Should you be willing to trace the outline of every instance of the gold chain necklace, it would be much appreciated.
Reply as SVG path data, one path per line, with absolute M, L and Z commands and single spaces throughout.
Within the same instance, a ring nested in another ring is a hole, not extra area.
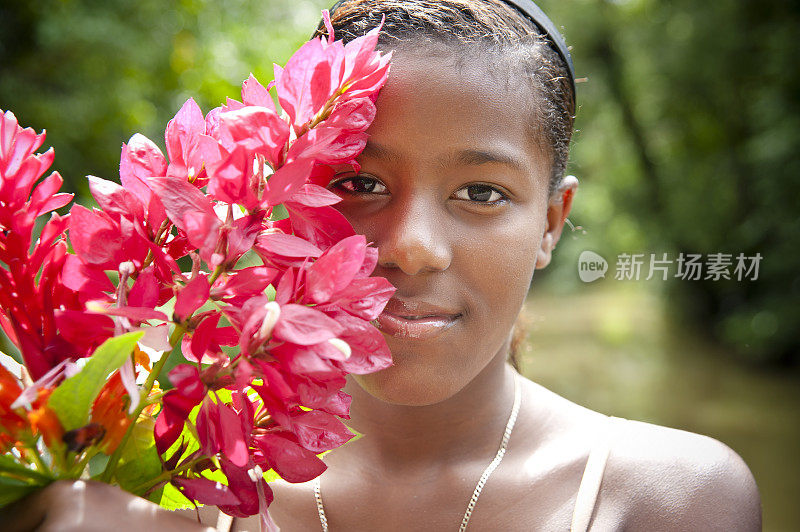
M 459 532 L 465 531 L 483 488 L 491 475 L 500 463 L 505 455 L 508 443 L 516 421 L 519 412 L 521 401 L 521 391 L 519 383 L 520 377 L 516 372 L 514 375 L 514 402 L 512 408 L 503 436 L 500 446 L 494 458 L 483 472 L 476 486 L 463 517 L 459 530 Z M 328 532 L 328 524 L 323 504 L 321 493 L 320 479 L 318 477 L 313 480 L 314 493 L 318 511 L 319 518 L 323 532 Z

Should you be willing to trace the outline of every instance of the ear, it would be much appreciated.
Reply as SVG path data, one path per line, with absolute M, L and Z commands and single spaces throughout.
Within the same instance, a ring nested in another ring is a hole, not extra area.
M 550 263 L 552 252 L 561 235 L 563 228 L 572 206 L 573 199 L 578 187 L 578 179 L 574 176 L 568 175 L 563 178 L 557 189 L 550 198 L 548 204 L 545 229 L 540 248 L 537 252 L 536 269 L 543 269 Z

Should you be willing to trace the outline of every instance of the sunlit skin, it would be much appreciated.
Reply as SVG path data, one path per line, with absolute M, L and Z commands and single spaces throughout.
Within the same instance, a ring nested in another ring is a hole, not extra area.
M 513 371 L 506 362 L 512 327 L 526 296 L 535 270 L 546 266 L 559 239 L 577 187 L 575 178 L 566 178 L 551 196 L 547 190 L 552 155 L 527 121 L 536 102 L 524 83 L 507 83 L 499 70 L 490 76 L 480 58 L 456 69 L 455 56 L 402 50 L 395 57 L 390 77 L 377 102 L 378 114 L 369 131 L 371 144 L 361 157 L 362 173 L 338 175 L 329 187 L 344 198 L 339 207 L 355 228 L 378 246 L 380 258 L 376 274 L 387 277 L 397 288 L 397 297 L 411 303 L 422 302 L 452 316 L 448 326 L 424 339 L 385 333 L 396 365 L 375 375 L 351 377 L 345 390 L 353 396 L 350 425 L 365 436 L 328 454 L 321 484 L 331 531 L 456 531 L 478 478 L 496 453 L 513 401 Z M 628 422 L 613 443 L 591 530 L 758 530 L 761 524 L 758 494 L 750 471 L 732 450 L 711 438 L 642 423 Z M 504 459 L 485 487 L 469 525 L 471 531 L 568 530 L 586 459 L 605 417 L 572 403 L 527 380 L 522 380 L 522 407 Z M 43 492 L 16 513 L 31 522 L 70 523 L 75 530 L 107 530 L 111 518 L 114 530 L 200 530 L 202 525 L 108 486 L 91 483 L 76 486 L 64 483 Z M 283 532 L 321 530 L 312 485 L 276 482 L 270 512 Z M 257 530 L 258 519 L 236 520 L 233 530 Z M 207 507 L 201 512 L 205 526 L 216 524 L 217 510 Z
M 565 223 L 577 181 L 569 177 L 551 197 L 548 191 L 552 155 L 532 131 L 529 95 L 522 84 L 512 90 L 486 74 L 479 64 L 456 70 L 453 57 L 431 58 L 412 53 L 397 55 L 390 78 L 377 101 L 378 113 L 370 131 L 370 143 L 361 158 L 361 174 L 341 174 L 329 186 L 344 199 L 339 208 L 357 229 L 378 246 L 380 258 L 376 275 L 387 277 L 397 288 L 396 298 L 432 303 L 458 316 L 452 326 L 425 340 L 386 335 L 396 365 L 379 373 L 354 377 L 345 390 L 353 395 L 352 426 L 366 437 L 330 455 L 322 486 L 331 523 L 358 523 L 347 515 L 359 498 L 369 514 L 378 506 L 398 529 L 456 528 L 481 471 L 495 453 L 513 401 L 513 376 L 506 363 L 512 327 L 524 301 L 536 267 L 544 267 Z M 491 509 L 498 500 L 490 491 L 483 495 L 474 525 L 493 522 Z M 513 444 L 525 438 L 526 423 L 519 423 Z M 526 386 L 524 413 L 536 410 Z M 511 470 L 501 466 L 498 477 Z
M 365 437 L 328 454 L 321 485 L 330 530 L 457 530 L 476 482 L 496 451 L 513 402 L 513 372 L 506 362 L 512 327 L 527 294 L 535 269 L 546 267 L 564 226 L 578 182 L 566 177 L 552 194 L 548 194 L 551 154 L 528 122 L 534 102 L 523 86 L 489 76 L 480 61 L 456 68 L 453 56 L 420 54 L 406 49 L 395 56 L 390 77 L 377 102 L 378 113 L 370 131 L 370 144 L 361 157 L 361 174 L 339 174 L 329 187 L 344 199 L 338 207 L 356 228 L 379 247 L 380 259 L 376 274 L 388 278 L 397 288 L 396 298 L 428 302 L 458 316 L 439 334 L 423 339 L 386 335 L 396 365 L 373 375 L 352 376 L 345 390 L 353 396 L 351 425 Z M 527 380 L 523 383 L 523 406 L 505 458 L 485 488 L 469 525 L 472 530 L 568 530 L 586 459 L 604 416 L 580 407 Z M 746 467 L 730 449 L 712 439 L 651 425 L 631 423 L 627 437 L 615 446 L 598 503 L 597 530 L 630 529 L 651 530 L 668 515 L 675 530 L 687 529 L 704 512 L 730 519 L 729 510 L 710 504 L 714 497 L 737 492 L 743 477 L 755 489 Z M 311 485 L 276 484 L 272 513 L 283 531 L 320 529 Z M 721 471 L 720 463 L 734 464 L 734 474 L 697 489 L 698 475 Z M 746 530 L 758 528 L 757 493 L 742 510 Z M 685 489 L 701 494 L 691 502 L 673 496 Z M 690 454 L 680 457 L 688 471 L 676 466 L 675 446 Z
M 436 79 L 431 79 L 428 59 L 411 55 L 395 63 L 391 80 L 378 100 L 379 113 L 369 131 L 370 141 L 359 160 L 363 167 L 359 176 L 341 175 L 329 186 L 344 199 L 338 208 L 379 250 L 379 262 L 375 275 L 386 277 L 397 289 L 395 299 L 431 304 L 456 317 L 442 333 L 423 339 L 385 335 L 393 356 L 394 366 L 379 373 L 355 377 L 360 387 L 350 386 L 347 391 L 359 395 L 362 388 L 381 401 L 403 405 L 432 405 L 457 395 L 482 372 L 493 358 L 503 358 L 508 351 L 509 334 L 528 290 L 546 226 L 550 158 L 529 132 L 529 114 L 518 110 L 526 107 L 525 92 L 510 94 L 476 69 L 459 77 L 445 62 Z M 554 222 L 551 232 L 560 233 L 563 218 Z M 487 389 L 496 390 L 498 381 L 486 382 Z

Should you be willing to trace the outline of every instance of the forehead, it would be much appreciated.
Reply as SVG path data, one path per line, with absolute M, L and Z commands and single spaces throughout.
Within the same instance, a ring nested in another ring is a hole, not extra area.
M 466 150 L 489 151 L 506 155 L 517 160 L 533 178 L 547 180 L 550 166 L 550 150 L 544 145 L 536 124 L 532 124 L 534 98 L 527 83 L 511 78 L 508 68 L 492 66 L 488 57 L 467 57 L 432 49 L 430 53 L 402 51 L 394 55 L 389 77 L 376 102 L 378 112 L 369 132 L 372 142 L 395 151 L 397 156 L 430 159 L 440 158 L 447 153 Z

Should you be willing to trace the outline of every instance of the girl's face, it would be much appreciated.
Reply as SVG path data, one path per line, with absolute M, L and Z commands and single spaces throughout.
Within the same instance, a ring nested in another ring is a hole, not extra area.
M 510 332 L 526 296 L 536 265 L 544 267 L 567 214 L 549 201 L 550 150 L 542 148 L 530 128 L 531 104 L 522 83 L 512 89 L 490 76 L 478 64 L 455 68 L 452 58 L 433 58 L 414 53 L 396 54 L 390 76 L 377 101 L 377 115 L 369 130 L 369 143 L 360 158 L 361 174 L 339 173 L 329 187 L 344 199 L 337 207 L 362 234 L 379 248 L 379 263 L 374 275 L 385 277 L 398 289 L 378 322 L 393 355 L 394 366 L 374 374 L 355 377 L 364 390 L 389 403 L 419 405 L 438 403 L 462 389 L 495 357 L 505 357 L 509 346 Z

